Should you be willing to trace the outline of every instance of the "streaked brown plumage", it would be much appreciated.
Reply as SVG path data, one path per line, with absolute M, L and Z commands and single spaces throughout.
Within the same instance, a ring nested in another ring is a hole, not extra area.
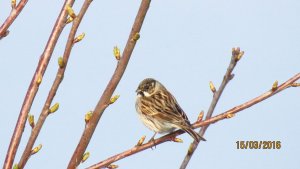
M 203 138 L 193 130 L 191 125 L 186 115 L 182 109 L 179 105 L 174 97 L 161 83 L 156 80 L 151 78 L 147 78 L 142 81 L 139 85 L 136 91 L 137 92 L 136 107 L 140 120 L 151 130 L 155 132 L 154 137 L 156 133 L 168 133 L 173 131 L 176 129 L 181 129 L 185 131 L 190 135 L 197 141 L 202 140 L 207 141 Z

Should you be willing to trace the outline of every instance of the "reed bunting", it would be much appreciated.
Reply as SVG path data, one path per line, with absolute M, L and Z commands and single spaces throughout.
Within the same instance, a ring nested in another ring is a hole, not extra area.
M 180 129 L 185 131 L 191 136 L 198 142 L 201 140 L 206 141 L 206 140 L 193 130 L 192 126 L 187 117 L 187 116 L 179 105 L 174 97 L 161 83 L 156 80 L 151 78 L 147 78 L 142 81 L 139 85 L 136 91 L 137 95 L 136 102 L 136 109 L 138 113 L 140 119 L 144 124 L 147 127 L 151 130 L 155 132 L 155 133 L 151 139 L 152 141 L 157 133 L 170 133 L 176 129 Z

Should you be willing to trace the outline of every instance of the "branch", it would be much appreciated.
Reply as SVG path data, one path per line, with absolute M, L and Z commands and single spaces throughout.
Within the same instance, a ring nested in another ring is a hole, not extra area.
M 210 125 L 210 124 L 215 123 L 221 120 L 230 118 L 234 116 L 237 113 L 258 103 L 280 92 L 289 87 L 299 87 L 300 85 L 299 83 L 293 83 L 296 81 L 300 79 L 300 73 L 296 74 L 296 75 L 279 86 L 274 90 L 272 87 L 272 89 L 257 97 L 249 101 L 235 107 L 225 112 L 211 118 L 207 119 L 203 121 L 198 121 L 192 125 L 195 128 L 197 128 Z M 182 130 L 178 130 L 176 131 L 161 137 L 153 141 L 143 144 L 144 145 L 134 147 L 123 152 L 113 156 L 105 160 L 91 166 L 85 169 L 97 169 L 102 167 L 106 167 L 112 163 L 142 151 L 144 150 L 163 143 L 167 141 L 173 141 L 175 137 L 184 133 L 184 131 Z
M 75 35 L 84 15 L 86 12 L 92 0 L 85 0 L 79 13 L 77 17 L 74 19 L 72 27 L 69 34 L 63 57 L 63 62 L 59 67 L 57 72 L 56 77 L 50 90 L 48 96 L 44 105 L 41 113 L 36 125 L 35 126 L 32 130 L 30 137 L 27 143 L 26 147 L 18 164 L 19 168 L 24 168 L 25 165 L 32 154 L 31 154 L 33 146 L 37 138 L 46 119 L 51 112 L 49 112 L 49 108 L 63 79 L 66 68 L 71 51 L 73 46 L 75 42 L 74 41 Z M 66 6 L 64 6 L 65 11 L 66 10 Z
M 14 6 L 16 5 L 12 3 L 12 10 L 10 14 L 2 25 L 1 24 L 0 31 L 0 40 L 8 35 L 9 33 L 8 29 L 10 26 L 21 12 L 25 6 L 28 1 L 29 0 L 21 0 L 17 6 Z
M 238 48 L 237 49 L 233 48 L 232 51 L 232 55 L 230 63 L 225 74 L 222 82 L 218 90 L 214 92 L 213 98 L 210 106 L 205 119 L 207 120 L 207 119 L 211 118 L 214 110 L 225 88 L 228 83 L 234 76 L 232 73 L 237 63 L 241 58 L 243 55 L 245 53 Z M 201 140 L 199 142 L 195 141 L 192 142 L 190 146 L 186 155 L 180 167 L 180 169 L 185 169 L 191 158 Z M 202 137 L 209 125 L 202 127 L 199 133 Z
M 137 41 L 139 37 L 139 33 L 141 29 L 142 25 L 150 4 L 151 0 L 142 0 L 139 10 L 136 17 L 130 34 L 125 48 L 121 58 L 119 61 L 114 73 L 95 108 L 92 116 L 88 123 L 87 123 L 80 140 L 69 162 L 68 169 L 72 169 L 76 168 L 79 164 L 86 149 L 89 143 L 97 125 L 104 111 L 108 106 L 110 102 L 110 99 L 113 93 L 121 79 L 124 73 L 132 53 Z
M 40 58 L 39 62 L 34 75 L 28 89 L 21 109 L 19 115 L 12 138 L 11 139 L 9 147 L 3 167 L 3 169 L 11 169 L 21 138 L 23 133 L 27 116 L 37 92 L 40 83 L 39 82 L 43 76 L 45 72 L 58 39 L 65 25 L 67 13 L 64 9 L 64 7 L 63 7 L 57 19 L 53 29 L 43 53 Z M 66 0 L 64 6 L 67 4 L 73 5 L 74 1 L 75 0 Z

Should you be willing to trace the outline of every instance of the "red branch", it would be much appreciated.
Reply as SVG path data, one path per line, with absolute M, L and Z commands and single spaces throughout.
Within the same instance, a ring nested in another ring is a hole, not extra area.
M 8 34 L 8 29 L 10 26 L 21 12 L 28 1 L 29 0 L 21 0 L 18 5 L 14 8 L 12 8 L 12 10 L 10 14 L 3 24 L 1 25 L 0 30 L 0 39 L 2 39 L 2 38 L 7 36 Z
M 39 78 L 42 78 L 45 72 L 55 47 L 58 39 L 65 25 L 67 14 L 67 13 L 64 7 L 67 4 L 73 5 L 74 1 L 75 0 L 66 0 L 55 24 L 46 46 L 43 53 L 40 58 L 39 62 L 27 92 L 21 109 L 19 115 L 15 128 L 14 132 L 11 139 L 9 147 L 3 167 L 3 169 L 11 169 L 18 148 L 24 129 L 28 113 L 31 108 L 33 102 L 39 87 Z
M 79 13 L 75 19 L 74 19 L 72 27 L 69 34 L 63 57 L 63 64 L 64 66 L 59 67 L 57 72 L 56 77 L 50 90 L 47 98 L 38 120 L 35 126 L 32 130 L 31 134 L 27 143 L 26 147 L 18 164 L 19 168 L 24 168 L 24 167 L 31 155 L 31 151 L 44 123 L 49 114 L 49 108 L 61 83 L 63 79 L 64 75 L 70 55 L 72 49 L 74 44 L 74 39 L 78 28 L 81 22 L 83 17 L 88 9 L 89 6 L 92 1 L 93 0 L 85 0 Z
M 207 112 L 205 120 L 211 118 L 215 108 L 225 88 L 230 81 L 234 76 L 232 73 L 238 62 L 240 60 L 244 53 L 243 51 L 240 51 L 240 48 L 233 48 L 232 51 L 232 55 L 231 60 L 228 67 L 221 84 L 216 92 L 215 90 L 213 96 L 213 97 L 209 108 Z M 180 167 L 180 169 L 184 169 L 186 168 L 196 149 L 201 141 L 200 142 L 194 141 L 193 142 L 188 149 L 187 153 Z M 199 135 L 203 136 L 209 125 L 202 127 L 200 131 L 199 130 Z
M 113 93 L 121 79 L 124 73 L 132 53 L 138 39 L 139 35 L 142 25 L 150 4 L 151 0 L 142 0 L 139 10 L 136 17 L 130 34 L 125 48 L 121 58 L 119 61 L 114 73 L 111 78 L 99 101 L 94 110 L 91 118 L 89 122 L 87 123 L 80 140 L 74 152 L 72 157 L 69 162 L 68 169 L 72 169 L 77 168 L 88 145 L 94 132 L 97 125 L 104 111 L 108 106 Z

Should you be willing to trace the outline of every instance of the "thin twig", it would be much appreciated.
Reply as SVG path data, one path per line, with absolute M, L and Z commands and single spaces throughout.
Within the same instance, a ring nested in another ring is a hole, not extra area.
M 212 101 L 209 108 L 205 119 L 207 120 L 207 119 L 211 118 L 215 108 L 225 88 L 228 83 L 233 77 L 234 76 L 232 73 L 237 63 L 240 59 L 244 52 L 243 51 L 241 52 L 239 48 L 236 49 L 234 48 L 233 47 L 231 60 L 229 64 L 229 65 L 225 74 L 222 82 L 218 90 L 214 93 Z M 185 169 L 191 158 L 201 140 L 199 142 L 195 141 L 193 141 L 188 149 L 187 153 L 180 167 L 180 169 Z M 199 133 L 202 137 L 209 125 L 202 127 Z M 240 57 L 238 56 L 241 55 Z
M 50 90 L 47 98 L 36 125 L 35 126 L 32 130 L 30 137 L 27 143 L 26 147 L 18 164 L 19 168 L 24 168 L 25 165 L 31 155 L 31 151 L 44 123 L 49 114 L 49 108 L 61 83 L 63 79 L 66 68 L 71 51 L 74 44 L 74 39 L 78 28 L 84 15 L 86 12 L 92 0 L 85 0 L 79 13 L 75 19 L 74 19 L 72 27 L 70 31 L 67 43 L 65 49 L 63 57 L 63 61 L 64 65 L 65 66 L 59 67 L 57 72 L 56 77 Z
M 67 13 L 64 9 L 64 6 L 67 4 L 73 5 L 74 1 L 75 0 L 66 0 L 55 24 L 46 46 L 43 53 L 40 58 L 39 62 L 34 75 L 28 89 L 21 109 L 19 115 L 18 120 L 16 124 L 14 132 L 12 136 L 3 167 L 3 169 L 11 169 L 18 148 L 24 129 L 27 117 L 39 87 L 39 83 L 38 82 L 43 76 L 46 70 L 54 49 L 56 45 L 58 39 L 65 25 Z
M 294 82 L 300 79 L 300 73 L 299 73 L 294 76 L 279 86 L 278 87 L 275 91 L 270 90 L 263 94 L 259 96 L 233 108 L 225 112 L 208 119 L 203 121 L 199 121 L 193 124 L 193 128 L 197 128 L 209 125 L 217 122 L 221 120 L 226 119 L 233 117 L 233 115 L 262 101 L 292 86 L 293 87 L 298 85 L 292 85 Z M 142 151 L 149 148 L 156 146 L 167 141 L 172 141 L 175 137 L 184 133 L 185 132 L 181 130 L 177 130 L 177 131 L 171 133 L 167 135 L 161 137 L 153 141 L 144 144 L 140 146 L 136 146 L 130 149 L 106 159 L 106 160 L 102 161 L 87 168 L 85 169 L 96 169 L 105 167 L 112 163 Z
M 5 38 L 8 34 L 8 29 L 10 26 L 21 12 L 25 6 L 28 1 L 29 0 L 21 0 L 16 7 L 12 8 L 11 12 L 10 14 L 2 25 L 1 24 L 0 31 L 0 41 L 4 36 Z
M 84 153 L 89 143 L 97 125 L 104 111 L 108 106 L 112 95 L 117 86 L 121 79 L 124 73 L 132 53 L 138 39 L 139 35 L 142 25 L 150 4 L 151 0 L 142 0 L 139 10 L 136 17 L 130 34 L 125 48 L 121 58 L 118 62 L 118 64 L 112 77 L 102 95 L 93 112 L 93 114 L 89 122 L 87 123 L 80 140 L 69 162 L 68 169 L 72 169 L 76 168 L 79 164 Z

